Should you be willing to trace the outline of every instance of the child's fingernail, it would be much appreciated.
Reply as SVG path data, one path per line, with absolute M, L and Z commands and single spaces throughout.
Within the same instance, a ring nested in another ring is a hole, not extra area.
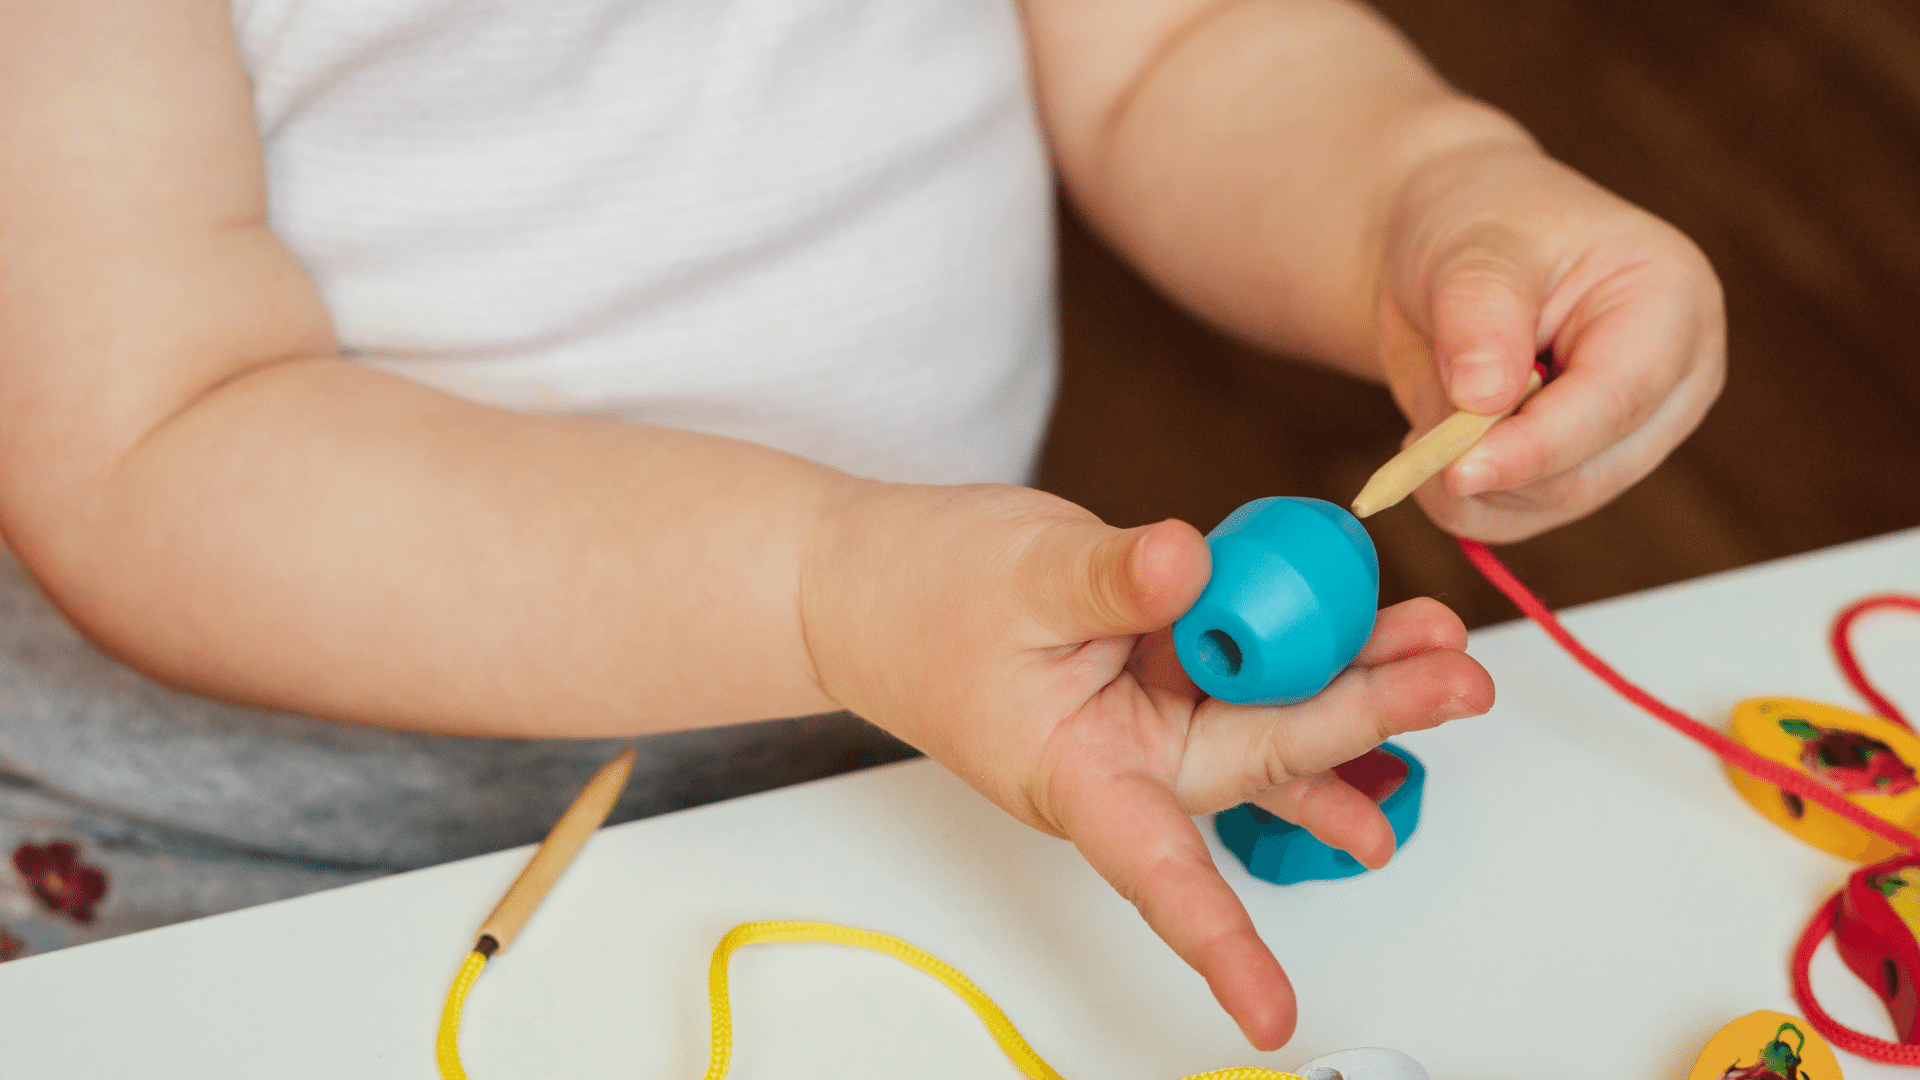
M 1450 393 L 1456 407 L 1468 408 L 1487 404 L 1487 400 L 1500 391 L 1505 382 L 1502 366 L 1495 355 L 1484 353 L 1474 353 L 1456 359 L 1452 367 Z
M 1454 465 L 1454 492 L 1460 497 L 1470 497 L 1494 488 L 1496 478 L 1491 464 L 1484 453 L 1469 453 Z
M 1482 711 L 1465 702 L 1462 698 L 1454 698 L 1438 706 L 1434 711 L 1433 715 L 1436 721 L 1443 722 L 1455 720 L 1481 715 Z

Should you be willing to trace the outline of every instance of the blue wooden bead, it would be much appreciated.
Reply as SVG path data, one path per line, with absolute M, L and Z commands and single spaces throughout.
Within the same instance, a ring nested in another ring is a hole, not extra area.
M 1215 698 L 1239 704 L 1266 705 L 1294 704 L 1312 697 L 1351 663 L 1370 635 L 1378 602 L 1378 560 L 1372 541 L 1357 519 L 1343 508 L 1322 500 L 1293 497 L 1270 497 L 1249 502 L 1232 513 L 1207 536 L 1213 559 L 1211 579 L 1191 609 L 1174 624 L 1174 643 L 1182 665 L 1202 691 Z

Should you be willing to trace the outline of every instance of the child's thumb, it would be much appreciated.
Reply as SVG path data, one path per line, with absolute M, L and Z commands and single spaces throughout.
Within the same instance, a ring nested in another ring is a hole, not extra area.
M 1173 519 L 1124 531 L 1093 522 L 1056 527 L 1036 540 L 1023 567 L 1031 612 L 1039 623 L 1071 642 L 1151 632 L 1167 625 L 1187 611 L 1204 587 L 1210 572 L 1210 553 L 1202 535 L 1190 524 Z
M 1448 261 L 1433 285 L 1430 310 L 1434 356 L 1443 385 L 1455 407 L 1485 414 L 1497 413 L 1512 407 L 1523 392 L 1535 356 L 1542 301 L 1539 289 L 1523 260 L 1509 257 L 1496 247 L 1480 247 Z

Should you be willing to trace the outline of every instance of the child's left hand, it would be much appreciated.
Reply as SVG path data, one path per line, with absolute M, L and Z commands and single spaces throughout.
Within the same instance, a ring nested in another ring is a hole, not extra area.
M 1120 531 L 1070 503 L 1029 489 L 986 485 L 951 488 L 858 482 L 826 518 L 812 546 L 800 602 L 809 656 L 823 694 L 917 746 L 1025 823 L 1070 841 L 1179 955 L 1196 969 L 1255 1046 L 1274 1049 L 1292 1033 L 1296 1016 L 1292 987 L 1213 858 L 1192 817 L 1251 801 L 1374 868 L 1385 864 L 1395 850 L 1392 830 L 1376 803 L 1329 771 L 1394 735 L 1485 712 L 1494 700 L 1489 674 L 1463 652 L 1467 635 L 1459 619 L 1438 602 L 1420 598 L 1380 611 L 1372 637 L 1350 667 L 1311 700 L 1286 707 L 1249 707 L 1208 698 L 1187 678 L 1174 653 L 1168 625 L 1191 606 L 1210 576 L 1210 550 L 1197 530 L 1176 520 Z
M 1454 151 L 1416 169 L 1402 186 L 1388 221 L 1378 308 L 1381 372 L 1418 434 L 1459 408 L 1490 414 L 1509 408 L 1521 394 L 1536 353 L 1552 351 L 1555 380 L 1415 496 L 1434 521 L 1454 533 L 1494 542 L 1524 538 L 1589 513 L 1643 477 L 1698 424 L 1723 382 L 1725 333 L 1719 284 L 1703 255 L 1680 233 L 1526 145 L 1483 144 Z

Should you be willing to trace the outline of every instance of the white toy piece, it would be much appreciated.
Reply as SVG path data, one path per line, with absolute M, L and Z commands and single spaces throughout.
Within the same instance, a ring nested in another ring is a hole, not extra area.
M 1432 1080 L 1425 1069 L 1410 1057 L 1396 1051 L 1378 1048 L 1364 1048 L 1341 1051 L 1318 1057 L 1292 1070 L 1307 1080 Z

